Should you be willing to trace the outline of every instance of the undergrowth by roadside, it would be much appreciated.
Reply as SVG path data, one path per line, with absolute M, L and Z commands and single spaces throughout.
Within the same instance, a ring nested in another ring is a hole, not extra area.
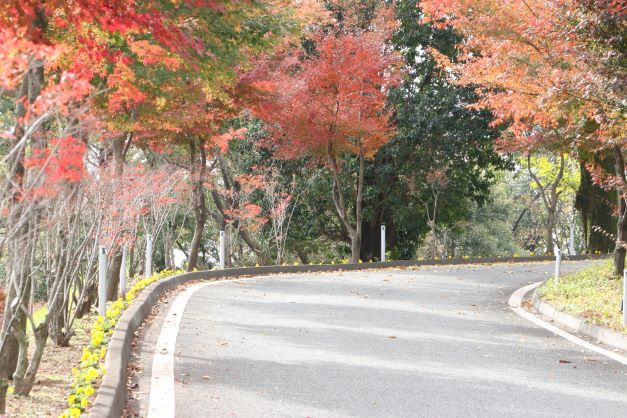
M 105 372 L 103 365 L 110 337 L 120 316 L 132 301 L 136 299 L 144 288 L 153 282 L 184 271 L 166 270 L 138 281 L 130 288 L 125 298 L 109 304 L 106 317 L 100 317 L 95 313 L 91 313 L 80 319 L 76 320 L 74 328 L 75 334 L 69 347 L 56 347 L 49 339 L 33 389 L 28 397 L 12 395 L 12 388 L 9 389 L 7 417 L 16 418 L 47 417 L 77 417 L 85 416 L 89 407 L 95 396 L 96 390 Z M 45 306 L 34 312 L 36 322 L 45 315 Z
M 620 307 L 622 296 L 622 279 L 613 275 L 613 265 L 611 259 L 574 273 L 562 276 L 557 287 L 552 277 L 539 290 L 539 295 L 558 309 L 584 318 L 589 322 L 608 327 L 627 334 L 627 327 L 622 326 L 622 314 Z
M 97 387 L 106 371 L 104 367 L 104 362 L 110 338 L 120 317 L 124 311 L 137 297 L 141 291 L 151 283 L 173 275 L 183 273 L 183 270 L 164 270 L 149 277 L 139 280 L 127 293 L 125 298 L 121 298 L 109 305 L 104 317 L 98 316 L 93 324 L 90 334 L 90 342 L 83 347 L 79 367 L 72 369 L 74 378 L 70 386 L 70 391 L 67 397 L 67 409 L 61 414 L 59 418 L 78 418 L 84 415 L 93 401 Z
M 68 384 L 73 380 L 72 366 L 78 364 L 81 353 L 81 347 L 89 342 L 90 336 L 89 332 L 96 315 L 90 314 L 80 319 L 76 319 L 73 329 L 76 335 L 72 338 L 70 347 L 57 347 L 49 340 L 47 344 L 33 389 L 28 397 L 9 395 L 7 407 L 8 412 L 7 416 L 14 418 L 50 417 L 55 417 L 67 406 L 65 398 L 68 390 Z

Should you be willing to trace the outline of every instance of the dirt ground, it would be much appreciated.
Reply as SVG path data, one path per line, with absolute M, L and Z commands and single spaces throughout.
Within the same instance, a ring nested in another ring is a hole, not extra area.
M 75 326 L 76 334 L 72 339 L 70 347 L 55 347 L 49 340 L 37 375 L 36 382 L 29 397 L 24 397 L 8 395 L 7 417 L 17 417 L 21 418 L 58 417 L 66 408 L 65 398 L 73 378 L 72 367 L 79 367 L 82 347 L 90 341 L 88 331 L 95 318 L 95 315 L 89 315 L 77 321 Z

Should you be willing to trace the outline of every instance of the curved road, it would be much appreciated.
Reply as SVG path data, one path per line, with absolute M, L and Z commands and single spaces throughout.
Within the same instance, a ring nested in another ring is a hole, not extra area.
M 141 372 L 133 379 L 135 388 L 128 408 L 146 417 L 151 396 L 174 409 L 176 417 L 502 417 L 627 417 L 627 367 L 573 344 L 538 327 L 513 313 L 507 303 L 510 294 L 520 287 L 552 275 L 553 263 L 419 268 L 415 270 L 392 270 L 264 277 L 214 283 L 199 288 L 190 298 L 180 322 L 176 344 L 174 355 L 173 395 L 162 389 L 163 377 L 156 375 L 151 387 L 153 352 L 166 315 L 175 298 L 160 308 L 160 313 L 139 339 L 136 354 Z M 585 264 L 572 262 L 563 265 L 563 272 L 580 268 Z M 161 408 L 155 416 L 168 417 L 167 410 Z

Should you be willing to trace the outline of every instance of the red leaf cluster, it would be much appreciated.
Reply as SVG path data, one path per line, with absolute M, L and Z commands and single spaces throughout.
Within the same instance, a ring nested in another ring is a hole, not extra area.
M 315 56 L 299 57 L 300 51 L 288 50 L 277 58 L 267 60 L 244 80 L 263 95 L 254 113 L 267 122 L 272 130 L 272 145 L 276 150 L 278 155 L 286 159 L 297 158 L 307 154 L 325 157 L 329 152 L 339 156 L 343 153 L 362 154 L 369 158 L 388 141 L 393 131 L 385 107 L 387 90 L 399 83 L 399 57 L 385 48 L 385 33 L 374 32 L 346 33 L 337 35 L 332 33 L 321 36 L 317 44 Z

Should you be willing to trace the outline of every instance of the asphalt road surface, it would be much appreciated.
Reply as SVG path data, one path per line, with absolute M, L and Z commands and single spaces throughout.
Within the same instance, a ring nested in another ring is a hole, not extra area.
M 175 416 L 180 417 L 583 417 L 627 417 L 627 367 L 580 347 L 533 324 L 513 313 L 506 301 L 516 289 L 552 275 L 553 263 L 419 268 L 415 270 L 394 270 L 275 276 L 220 282 L 201 287 L 190 297 L 182 318 L 173 356 Z M 151 393 L 159 390 L 151 380 L 153 352 L 164 318 L 175 295 L 144 331 L 136 350 L 136 361 L 142 371 L 135 378 L 129 408 L 146 417 Z M 563 264 L 564 273 L 590 263 L 572 262 Z

